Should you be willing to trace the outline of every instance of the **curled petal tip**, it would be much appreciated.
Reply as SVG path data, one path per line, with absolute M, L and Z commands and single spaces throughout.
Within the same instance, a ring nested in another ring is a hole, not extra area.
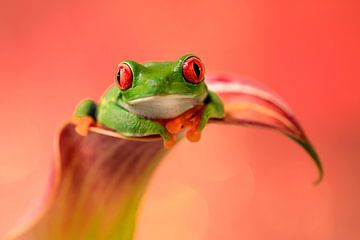
M 303 147 L 312 158 L 319 172 L 319 177 L 314 183 L 315 185 L 320 183 L 323 177 L 323 169 L 318 155 L 305 134 L 301 126 L 294 116 L 291 110 L 284 101 L 280 99 L 277 95 L 270 90 L 252 81 L 227 76 L 221 75 L 219 76 L 211 76 L 207 78 L 207 82 L 209 89 L 217 93 L 224 102 L 226 116 L 223 122 L 230 124 L 257 126 L 277 130 L 289 137 Z
M 318 170 L 318 177 L 313 183 L 314 185 L 318 185 L 323 180 L 324 174 L 322 164 L 318 155 L 315 149 L 310 142 L 306 137 L 302 138 L 298 138 L 298 137 L 286 134 L 288 137 L 292 139 L 304 148 L 306 152 L 310 155 L 314 162 Z

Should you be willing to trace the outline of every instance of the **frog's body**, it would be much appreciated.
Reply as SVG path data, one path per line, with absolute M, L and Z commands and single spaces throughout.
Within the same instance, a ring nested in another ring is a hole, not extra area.
M 190 134 L 186 134 L 190 140 L 199 140 L 191 136 L 193 132 L 199 135 L 201 131 L 205 126 L 209 118 L 224 118 L 224 112 L 223 104 L 216 94 L 207 90 L 207 86 L 204 82 L 204 67 L 199 59 L 193 55 L 186 55 L 174 62 L 151 62 L 143 64 L 139 64 L 133 61 L 125 61 L 119 65 L 117 72 L 117 85 L 113 85 L 108 89 L 100 100 L 98 104 L 88 99 L 80 103 L 75 112 L 75 116 L 78 120 L 78 133 L 86 135 L 88 126 L 96 122 L 100 125 L 116 131 L 126 136 L 133 137 L 140 137 L 160 134 L 164 140 L 165 145 L 169 146 L 173 144 L 175 134 L 184 126 L 190 126 Z M 198 109 L 194 115 L 191 109 Z M 190 121 L 193 124 L 185 124 Z

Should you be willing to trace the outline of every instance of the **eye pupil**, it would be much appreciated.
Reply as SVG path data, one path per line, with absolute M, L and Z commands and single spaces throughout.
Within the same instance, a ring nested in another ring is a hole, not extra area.
M 200 67 L 197 65 L 199 64 L 193 63 L 193 68 L 196 75 L 198 79 L 201 73 Z
M 119 85 L 120 83 L 121 70 L 119 70 L 118 69 L 116 78 L 118 83 Z

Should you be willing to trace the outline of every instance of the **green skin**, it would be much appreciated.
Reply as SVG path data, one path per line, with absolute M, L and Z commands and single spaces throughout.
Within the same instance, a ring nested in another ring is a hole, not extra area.
M 122 62 L 129 65 L 133 74 L 133 81 L 131 87 L 123 92 L 115 83 L 108 89 L 100 100 L 98 106 L 94 101 L 87 99 L 82 101 L 78 106 L 74 115 L 80 118 L 86 116 L 90 116 L 97 122 L 106 127 L 126 136 L 133 137 L 139 137 L 159 134 L 166 141 L 170 140 L 171 136 L 163 125 L 153 119 L 172 119 L 189 109 L 194 105 L 205 104 L 204 109 L 200 117 L 200 122 L 198 126 L 198 130 L 202 130 L 210 118 L 224 118 L 224 108 L 222 102 L 214 92 L 208 91 L 207 87 L 204 81 L 197 84 L 189 83 L 184 79 L 182 71 L 183 62 L 188 58 L 195 55 L 188 54 L 180 58 L 174 62 L 149 62 L 142 64 L 137 63 L 133 61 L 126 61 Z

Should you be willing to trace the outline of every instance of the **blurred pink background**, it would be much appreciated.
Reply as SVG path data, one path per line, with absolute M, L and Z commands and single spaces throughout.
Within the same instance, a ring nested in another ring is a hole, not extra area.
M 263 239 L 317 239 L 360 239 L 360 173 L 360 65 L 360 2 L 351 0 L 259 1 L 216 1 L 194 0 L 170 1 L 166 0 L 144 1 L 75 1 L 16 0 L 0 2 L 0 104 L 1 108 L 0 133 L 0 238 L 28 211 L 44 193 L 53 157 L 53 137 L 60 124 L 69 117 L 78 101 L 85 97 L 98 98 L 112 81 L 114 68 L 122 59 L 131 59 L 141 62 L 151 60 L 174 60 L 186 53 L 195 53 L 204 60 L 208 73 L 227 73 L 249 76 L 266 84 L 279 93 L 293 109 L 319 152 L 325 168 L 325 179 L 319 187 L 311 186 L 317 174 L 313 163 L 301 148 L 278 133 L 248 128 L 208 126 L 200 143 L 192 144 L 185 141 L 175 147 L 162 163 L 151 182 L 142 206 L 136 240 Z

